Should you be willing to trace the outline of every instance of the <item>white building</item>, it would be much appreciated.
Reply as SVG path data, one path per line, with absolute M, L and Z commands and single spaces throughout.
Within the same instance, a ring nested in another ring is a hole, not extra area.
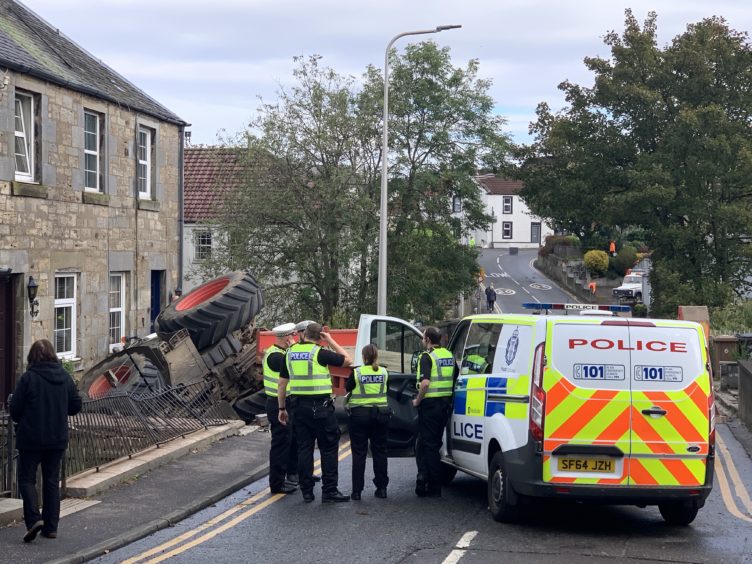
M 484 203 L 486 212 L 494 218 L 489 230 L 475 232 L 475 244 L 482 247 L 499 248 L 513 247 L 524 248 L 537 248 L 544 242 L 546 237 L 553 234 L 553 229 L 540 218 L 532 214 L 519 194 L 524 184 L 520 181 L 507 179 L 491 174 L 474 177 L 481 191 L 481 199 Z

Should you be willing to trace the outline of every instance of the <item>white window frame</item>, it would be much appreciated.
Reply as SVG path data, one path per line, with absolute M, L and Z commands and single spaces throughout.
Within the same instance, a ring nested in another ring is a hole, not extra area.
M 86 157 L 84 157 L 84 187 L 86 191 L 95 192 L 103 192 L 101 171 L 103 170 L 101 161 L 102 157 L 102 115 L 94 111 L 84 110 L 84 155 L 92 155 L 95 157 L 96 167 L 95 174 L 96 182 L 96 186 L 87 186 L 87 179 Z M 86 149 L 86 137 L 88 132 L 86 128 L 86 116 L 91 116 L 95 118 L 96 150 Z
M 15 179 L 19 181 L 32 183 L 35 182 L 35 172 L 36 142 L 34 122 L 36 109 L 35 104 L 36 100 L 34 95 L 29 93 L 16 91 L 15 95 L 14 104 L 14 128 L 15 132 L 14 141 L 14 169 L 16 165 L 15 138 L 22 138 L 27 153 L 26 157 L 28 165 L 29 173 L 15 171 Z M 16 105 L 20 100 L 18 99 L 26 99 L 29 106 L 29 117 L 30 123 L 25 123 L 22 101 L 21 119 L 22 123 L 22 131 L 15 130 L 15 117 Z
M 76 305 L 77 297 L 77 274 L 55 274 L 53 293 L 54 299 L 53 340 L 58 358 L 72 359 L 76 357 L 77 347 L 77 309 Z M 71 349 L 66 351 L 57 351 L 57 334 L 58 330 L 56 326 L 57 310 L 63 308 L 70 309 L 70 316 L 71 324 L 70 328 L 71 336 Z M 57 281 L 62 278 L 71 278 L 73 281 L 73 298 L 57 298 Z
M 513 212 L 513 197 L 511 196 L 503 196 L 503 200 L 502 211 L 503 214 L 512 214 Z
M 152 199 L 151 174 L 152 130 L 146 127 L 141 126 L 138 128 L 136 153 L 137 163 L 137 173 L 138 195 L 140 199 Z M 142 190 L 140 185 L 139 166 L 141 165 L 145 166 L 145 190 Z M 145 148 L 145 159 L 140 159 L 140 150 L 142 146 Z M 146 142 L 145 146 L 141 144 L 141 134 L 145 135 Z
M 207 229 L 199 229 L 194 231 L 194 261 L 199 262 L 211 259 L 213 247 L 213 235 L 211 230 Z M 199 239 L 208 235 L 209 239 L 208 246 L 208 254 L 201 255 L 206 252 L 207 243 L 199 244 Z
M 108 344 L 110 353 L 117 347 L 121 346 L 123 337 L 125 337 L 125 309 L 126 281 L 125 274 L 118 272 L 111 272 L 108 287 L 108 306 L 109 310 L 108 321 L 108 338 L 112 338 L 112 331 L 113 327 L 110 320 L 113 313 L 119 314 L 120 320 L 120 334 L 116 342 Z M 112 283 L 113 279 L 119 279 L 119 285 L 120 303 L 114 308 L 109 300 L 113 292 L 112 291 Z
M 512 239 L 513 237 L 513 223 L 510 221 L 504 221 L 506 222 L 502 222 L 502 239 Z M 507 236 L 506 232 L 508 228 L 508 234 Z
M 460 197 L 455 195 L 454 197 L 453 195 L 452 206 L 452 213 L 462 213 L 462 201 Z

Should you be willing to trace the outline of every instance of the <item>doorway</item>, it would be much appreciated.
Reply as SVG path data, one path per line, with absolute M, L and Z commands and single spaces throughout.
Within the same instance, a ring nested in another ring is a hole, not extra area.
M 160 312 L 164 302 L 163 300 L 165 284 L 165 270 L 151 270 L 151 304 L 150 311 L 151 331 L 154 331 L 154 321 Z
M 535 223 L 531 223 L 531 242 L 534 243 L 540 244 L 541 240 L 541 223 L 537 222 Z

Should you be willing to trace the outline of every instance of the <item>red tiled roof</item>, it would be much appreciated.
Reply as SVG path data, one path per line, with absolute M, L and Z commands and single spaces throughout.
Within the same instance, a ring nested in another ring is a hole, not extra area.
M 475 177 L 475 180 L 491 195 L 517 195 L 523 187 L 523 182 L 521 181 L 498 177 L 490 174 Z
M 210 219 L 215 216 L 214 206 L 228 190 L 239 185 L 243 177 L 242 171 L 243 167 L 241 160 L 242 150 L 234 148 L 212 147 L 202 147 L 198 148 L 186 148 L 184 158 L 184 222 L 196 222 Z

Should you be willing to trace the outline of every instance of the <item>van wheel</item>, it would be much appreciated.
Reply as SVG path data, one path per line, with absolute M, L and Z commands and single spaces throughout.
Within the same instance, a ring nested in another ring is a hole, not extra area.
M 699 508 L 695 503 L 681 502 L 668 502 L 657 505 L 661 514 L 667 524 L 677 526 L 686 526 L 693 522 L 699 512 Z
M 445 486 L 451 483 L 457 473 L 457 468 L 448 464 L 441 462 L 440 480 L 441 484 Z
M 513 502 L 514 492 L 512 492 L 503 468 L 503 456 L 501 452 L 497 452 L 494 456 L 491 462 L 488 483 L 488 502 L 490 511 L 495 521 L 502 522 L 511 522 L 517 520 L 519 513 L 519 509 L 516 503 Z

